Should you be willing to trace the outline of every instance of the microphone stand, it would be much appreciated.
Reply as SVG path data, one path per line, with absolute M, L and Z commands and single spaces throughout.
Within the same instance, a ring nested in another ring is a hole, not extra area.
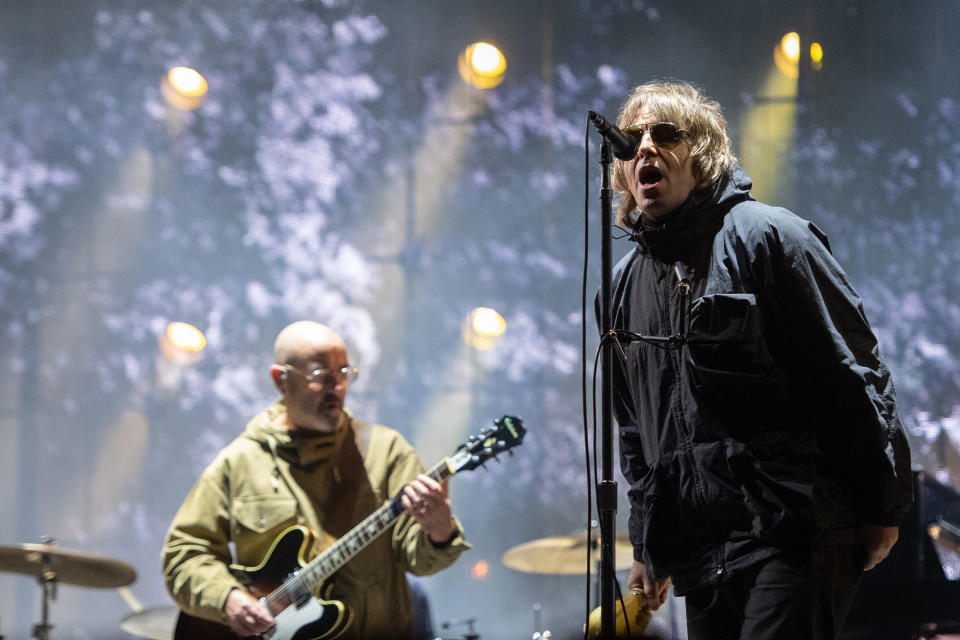
M 615 636 L 615 590 L 616 585 L 614 549 L 617 503 L 617 484 L 613 478 L 612 375 L 613 371 L 614 341 L 605 341 L 601 354 L 602 383 L 601 388 L 601 480 L 597 492 L 597 505 L 601 536 L 600 593 L 601 619 L 601 639 L 613 640 Z M 613 158 L 611 146 L 605 135 L 600 146 L 601 184 L 599 196 L 601 204 L 601 263 L 600 328 L 601 336 L 607 336 L 612 330 L 611 304 L 612 296 L 612 244 L 611 237 L 613 196 L 610 180 L 610 167 Z

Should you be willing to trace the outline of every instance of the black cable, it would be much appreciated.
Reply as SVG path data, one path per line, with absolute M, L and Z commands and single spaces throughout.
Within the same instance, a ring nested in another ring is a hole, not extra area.
M 588 116 L 585 123 L 585 138 L 584 149 L 585 153 L 584 172 L 584 251 L 582 279 L 581 306 L 581 350 L 582 372 L 581 378 L 582 418 L 585 453 L 587 488 L 587 558 L 584 630 L 583 639 L 587 640 L 590 610 L 590 578 L 591 572 L 589 546 L 590 530 L 590 525 L 592 518 L 592 490 L 590 478 L 590 454 L 587 407 L 586 401 L 587 393 L 587 378 L 586 311 L 589 246 L 589 145 L 590 121 Z
M 601 338 L 600 346 L 611 340 L 618 344 L 618 351 L 622 353 L 622 348 L 619 344 L 620 336 L 627 337 L 631 341 L 636 341 L 643 342 L 652 346 L 666 350 L 677 350 L 685 343 L 685 339 L 675 336 L 668 337 L 652 336 L 647 336 L 638 332 L 624 331 L 611 331 Z M 701 343 L 698 340 L 696 344 Z

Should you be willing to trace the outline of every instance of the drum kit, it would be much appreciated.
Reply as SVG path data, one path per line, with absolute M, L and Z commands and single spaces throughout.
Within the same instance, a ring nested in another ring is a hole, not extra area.
M 502 555 L 502 563 L 509 568 L 526 573 L 550 575 L 584 575 L 588 568 L 597 576 L 601 558 L 600 538 L 594 529 L 589 536 L 585 531 L 571 535 L 540 538 L 512 547 Z M 637 637 L 644 632 L 651 618 L 651 613 L 641 592 L 632 592 L 624 595 L 623 605 L 618 605 L 615 622 L 617 638 Z M 619 534 L 614 541 L 615 571 L 629 570 L 633 563 L 633 548 L 626 534 Z M 534 631 L 531 640 L 547 640 L 552 637 L 551 631 L 542 629 L 539 602 L 533 605 L 534 617 Z M 594 640 L 600 637 L 600 611 L 598 607 L 591 613 L 588 625 L 588 638 Z M 475 640 L 481 638 L 473 630 L 474 619 L 470 619 L 470 632 L 463 636 L 463 640 Z M 449 628 L 446 622 L 441 628 Z
M 38 640 L 49 640 L 53 626 L 50 622 L 50 604 L 56 600 L 58 584 L 64 584 L 92 588 L 123 588 L 136 581 L 136 572 L 132 566 L 121 560 L 76 550 L 63 549 L 52 538 L 44 538 L 40 544 L 27 543 L 0 547 L 0 572 L 9 572 L 26 575 L 36 578 L 41 589 L 41 620 L 32 627 L 32 637 Z M 121 621 L 121 629 L 136 636 L 159 640 L 169 640 L 173 631 L 177 611 L 176 607 L 160 607 L 152 609 L 143 609 L 129 615 Z
M 11 572 L 35 577 L 41 589 L 41 620 L 33 626 L 32 637 L 38 640 L 49 640 L 52 627 L 49 620 L 50 603 L 56 600 L 58 583 L 93 588 L 123 588 L 136 581 L 136 573 L 132 566 L 121 560 L 80 551 L 60 548 L 54 540 L 45 538 L 42 543 L 0 546 L 0 572 Z M 600 564 L 600 547 L 598 535 L 579 534 L 541 538 L 512 547 L 501 558 L 505 566 L 526 573 L 554 575 L 583 575 L 589 562 L 593 571 Z M 142 608 L 135 601 L 130 604 L 136 610 L 120 620 L 120 628 L 131 635 L 152 640 L 170 640 L 179 610 L 172 606 Z M 617 571 L 629 569 L 632 564 L 632 547 L 626 535 L 620 534 L 614 542 Z M 642 601 L 638 602 L 635 593 L 627 598 L 627 615 L 632 616 L 634 628 L 649 619 L 649 612 Z M 467 638 L 478 639 L 471 619 L 468 626 Z M 532 637 L 544 640 L 550 637 L 550 631 L 537 631 Z M 540 629 L 539 606 L 534 605 L 535 614 L 534 627 Z M 618 613 L 618 628 L 623 613 L 621 609 Z

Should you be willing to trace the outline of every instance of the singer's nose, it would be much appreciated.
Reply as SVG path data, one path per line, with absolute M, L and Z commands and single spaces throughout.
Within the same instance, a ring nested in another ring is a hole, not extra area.
M 653 142 L 652 135 L 648 129 L 642 132 L 642 136 L 638 144 L 638 153 L 646 155 L 656 149 L 656 144 Z

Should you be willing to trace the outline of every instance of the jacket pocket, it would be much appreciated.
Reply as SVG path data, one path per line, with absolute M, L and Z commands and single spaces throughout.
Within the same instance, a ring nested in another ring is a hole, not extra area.
M 694 389 L 721 418 L 724 424 L 739 424 L 748 430 L 759 420 L 777 415 L 786 402 L 784 386 L 785 375 L 771 356 L 766 340 L 762 314 L 754 294 L 714 294 L 704 296 L 696 300 L 691 308 L 687 355 L 687 369 Z
M 231 508 L 231 519 L 235 534 L 247 531 L 258 533 L 264 533 L 283 525 L 293 525 L 296 521 L 297 504 L 293 498 L 280 496 L 239 496 L 234 498 Z

